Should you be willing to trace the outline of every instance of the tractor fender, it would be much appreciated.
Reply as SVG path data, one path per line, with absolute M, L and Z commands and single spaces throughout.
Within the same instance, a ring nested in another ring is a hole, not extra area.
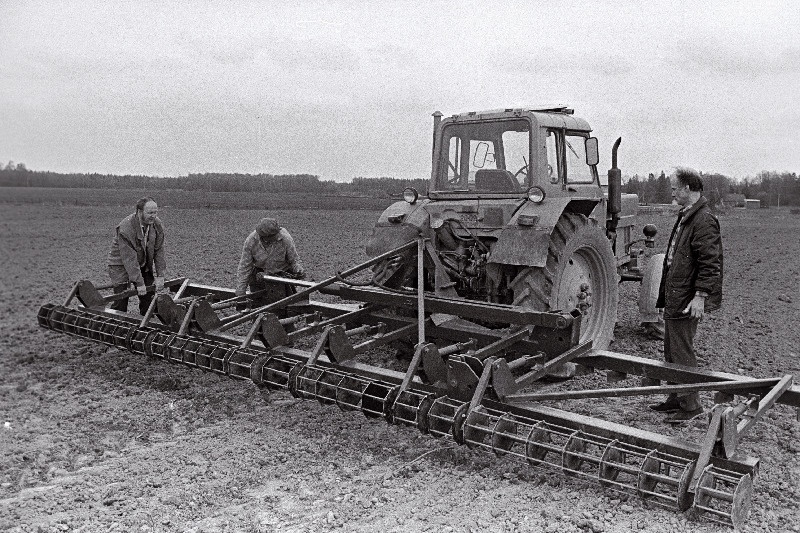
M 546 263 L 551 234 L 563 213 L 568 210 L 575 211 L 570 204 L 573 200 L 569 197 L 559 197 L 546 200 L 539 205 L 529 201 L 517 211 L 502 230 L 487 259 L 488 263 L 507 264 L 525 266 L 542 267 Z M 595 205 L 586 206 L 584 201 L 580 201 L 581 207 L 577 211 L 588 216 Z
M 430 220 L 430 215 L 425 207 L 429 201 L 423 200 L 413 204 L 403 201 L 396 202 L 387 208 L 380 216 L 374 227 L 366 245 L 366 254 L 370 257 L 374 257 L 398 247 L 421 236 L 431 237 Z

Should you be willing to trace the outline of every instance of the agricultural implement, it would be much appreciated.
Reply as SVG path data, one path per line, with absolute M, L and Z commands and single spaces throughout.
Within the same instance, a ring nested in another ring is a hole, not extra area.
M 441 297 L 422 291 L 412 295 L 347 280 L 389 256 L 417 248 L 418 258 L 426 255 L 423 238 L 318 283 L 266 276 L 268 283 L 292 285 L 296 293 L 264 306 L 239 312 L 232 310 L 252 296 L 235 297 L 233 291 L 177 279 L 167 282 L 172 294 L 158 294 L 143 318 L 108 309 L 108 304 L 123 295 L 103 295 L 110 287 L 97 287 L 85 280 L 76 284 L 63 305 L 45 304 L 38 313 L 38 324 L 50 330 L 84 338 L 154 358 L 251 382 L 261 391 L 288 390 L 293 396 L 364 413 L 367 417 L 416 428 L 423 433 L 503 456 L 510 455 L 533 466 L 555 468 L 573 476 L 597 481 L 605 488 L 636 495 L 677 511 L 692 509 L 715 520 L 738 527 L 747 519 L 759 460 L 735 453 L 740 440 L 774 402 L 800 407 L 800 388 L 792 386 L 791 375 L 772 379 L 751 379 L 731 374 L 711 372 L 591 348 L 591 341 L 580 342 L 580 312 L 541 312 L 506 304 L 477 305 L 470 300 Z M 716 400 L 703 441 L 694 443 L 551 406 L 575 399 L 643 396 L 681 391 L 714 391 Z M 568 361 L 585 371 L 605 372 L 609 383 L 640 376 L 637 386 L 595 389 L 551 390 L 547 375 Z M 360 362 L 364 353 L 412 336 L 418 340 L 405 373 Z M 473 322 L 489 316 L 508 325 L 504 328 L 487 328 Z M 314 292 L 337 297 L 343 302 L 322 302 L 308 298 Z
M 639 282 L 641 321 L 656 326 L 660 317 L 653 304 L 660 274 L 660 254 L 642 261 L 656 234 L 656 227 L 644 226 L 644 238 L 634 238 L 636 196 L 622 195 L 615 142 L 607 185 L 601 185 L 597 171 L 598 149 L 588 124 L 563 105 L 460 114 L 445 119 L 434 113 L 433 171 L 426 196 L 410 188 L 380 216 L 366 245 L 368 260 L 317 283 L 261 274 L 268 288 L 237 297 L 232 290 L 173 279 L 141 318 L 107 308 L 111 301 L 137 293 L 107 294 L 109 288 L 79 280 L 62 305 L 44 304 L 37 317 L 41 327 L 252 383 L 261 391 L 288 390 L 292 395 L 415 428 L 428 435 L 599 482 L 603 487 L 636 495 L 678 511 L 690 510 L 738 528 L 748 517 L 759 461 L 736 452 L 739 441 L 775 402 L 800 407 L 800 388 L 792 386 L 792 375 L 762 380 L 686 367 L 607 351 L 616 321 L 619 281 Z M 704 439 L 692 442 L 602 419 L 563 406 L 606 398 L 639 397 L 693 391 L 715 394 Z M 399 371 L 368 363 L 376 351 L 399 346 L 409 362 Z M 597 388 L 589 378 L 600 374 L 624 387 Z

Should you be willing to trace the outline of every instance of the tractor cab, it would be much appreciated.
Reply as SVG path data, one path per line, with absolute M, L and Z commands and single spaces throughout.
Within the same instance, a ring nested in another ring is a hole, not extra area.
M 432 200 L 463 197 L 506 198 L 572 197 L 576 199 L 589 199 L 599 202 L 604 200 L 597 173 L 598 153 L 597 139 L 590 136 L 591 129 L 586 121 L 573 117 L 572 110 L 563 106 L 541 106 L 537 107 L 457 114 L 441 121 L 441 114 L 435 114 L 435 125 L 432 174 L 429 195 Z

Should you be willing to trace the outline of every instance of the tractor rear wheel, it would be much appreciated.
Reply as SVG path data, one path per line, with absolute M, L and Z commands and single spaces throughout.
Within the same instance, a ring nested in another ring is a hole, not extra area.
M 545 267 L 528 267 L 521 270 L 511 283 L 514 296 L 514 304 L 540 311 L 560 310 L 568 313 L 577 307 L 583 314 L 579 341 L 593 340 L 593 349 L 606 349 L 613 339 L 613 332 L 617 317 L 618 295 L 618 277 L 615 257 L 609 240 L 596 222 L 582 215 L 571 213 L 563 213 L 551 235 Z

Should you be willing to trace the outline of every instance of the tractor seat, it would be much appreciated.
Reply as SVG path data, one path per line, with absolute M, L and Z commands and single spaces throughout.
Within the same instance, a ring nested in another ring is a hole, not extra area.
M 479 190 L 495 192 L 518 192 L 518 184 L 511 172 L 501 169 L 479 169 L 475 175 L 475 187 Z

